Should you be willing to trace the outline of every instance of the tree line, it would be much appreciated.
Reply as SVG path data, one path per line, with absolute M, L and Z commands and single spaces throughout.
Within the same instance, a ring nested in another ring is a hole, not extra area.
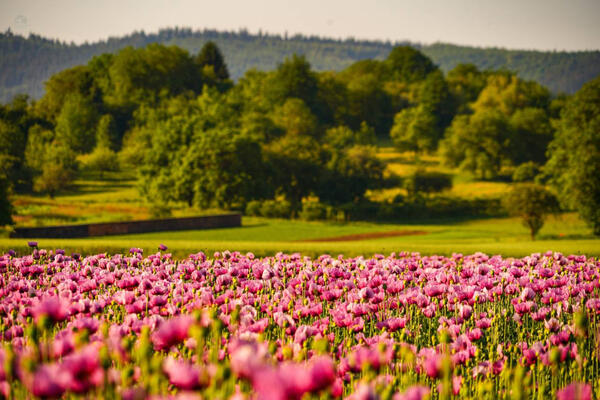
M 384 60 L 361 60 L 338 72 L 316 72 L 304 56 L 292 55 L 270 72 L 251 69 L 234 84 L 223 55 L 215 43 L 209 42 L 195 55 L 179 47 L 154 44 L 141 48 L 128 47 L 115 54 L 101 54 L 83 65 L 60 71 L 46 82 L 45 96 L 35 102 L 22 95 L 0 108 L 0 160 L 4 190 L 45 192 L 52 196 L 73 178 L 83 154 L 86 166 L 103 172 L 119 166 L 137 171 L 140 194 L 155 205 L 183 202 L 195 206 L 245 210 L 251 202 L 285 199 L 293 216 L 302 212 L 306 198 L 318 198 L 320 203 L 346 210 L 363 202 L 366 191 L 398 183 L 384 173 L 384 164 L 375 156 L 377 140 L 391 140 L 398 149 L 412 151 L 417 156 L 438 151 L 445 163 L 485 179 L 496 179 L 511 171 L 513 179 L 553 184 L 565 205 L 578 209 L 600 234 L 600 217 L 596 211 L 600 186 L 596 172 L 598 165 L 599 77 L 587 84 L 573 96 L 556 96 L 537 82 L 524 80 L 509 71 L 479 70 L 474 64 L 461 64 L 445 74 L 423 53 L 410 46 L 395 46 Z
M 70 67 L 85 64 L 93 57 L 106 53 L 115 53 L 128 46 L 140 48 L 152 43 L 180 46 L 195 55 L 207 41 L 215 41 L 229 62 L 231 77 L 235 81 L 243 76 L 247 70 L 254 68 L 265 71 L 274 70 L 280 61 L 295 54 L 304 54 L 316 71 L 341 71 L 357 61 L 364 59 L 384 59 L 396 45 L 410 45 L 427 56 L 446 73 L 461 63 L 472 63 L 482 70 L 508 69 L 516 72 L 524 79 L 536 81 L 547 87 L 554 93 L 574 93 L 585 83 L 600 73 L 600 51 L 564 52 L 548 52 L 470 47 L 439 43 L 424 46 L 417 43 L 359 40 L 352 38 L 341 40 L 328 39 L 316 36 L 270 34 L 263 32 L 251 34 L 244 30 L 227 32 L 206 29 L 199 31 L 183 28 L 172 28 L 153 33 L 137 32 L 121 37 L 114 37 L 106 40 L 78 45 L 45 38 L 33 34 L 26 38 L 7 31 L 0 34 L 0 101 L 10 101 L 15 95 L 25 93 L 37 99 L 44 95 L 44 82 L 53 74 Z

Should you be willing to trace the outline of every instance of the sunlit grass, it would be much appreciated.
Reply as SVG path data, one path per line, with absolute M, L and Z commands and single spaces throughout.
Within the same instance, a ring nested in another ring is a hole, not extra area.
M 331 254 L 344 254 L 350 256 L 406 251 L 449 255 L 455 252 L 467 253 L 482 252 L 507 256 L 521 256 L 549 250 L 572 254 L 600 255 L 600 240 L 593 237 L 589 228 L 575 214 L 569 213 L 556 218 L 550 217 L 538 236 L 539 240 L 531 241 L 527 230 L 517 218 L 480 219 L 462 222 L 452 221 L 434 224 L 383 224 L 359 222 L 342 223 L 297 221 L 257 218 L 243 218 L 243 227 L 222 229 L 153 233 L 80 239 L 38 239 L 40 247 L 59 248 L 85 253 L 106 252 L 110 253 L 127 251 L 132 247 L 141 247 L 148 251 L 155 251 L 159 243 L 165 243 L 171 251 L 181 256 L 200 251 L 211 252 L 228 249 L 254 253 L 258 255 L 272 255 L 278 252 L 301 252 L 308 255 Z M 391 231 L 423 231 L 423 234 L 339 242 L 305 242 L 311 240 L 358 234 Z M 5 251 L 12 247 L 26 252 L 28 239 L 0 239 L 0 250 Z

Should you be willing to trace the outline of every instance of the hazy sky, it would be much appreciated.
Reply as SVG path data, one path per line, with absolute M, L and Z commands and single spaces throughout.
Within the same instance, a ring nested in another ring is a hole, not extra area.
M 122 35 L 138 29 L 153 32 L 160 28 L 179 26 L 201 29 L 236 30 L 243 27 L 254 33 L 260 29 L 270 33 L 300 33 L 339 38 L 353 37 L 362 39 L 407 40 L 414 42 L 431 43 L 438 41 L 468 45 L 547 50 L 573 50 L 600 49 L 600 0 L 362 0 L 298 0 L 294 1 L 276 0 L 67 0 L 0 0 L 0 28 L 3 32 L 9 27 L 15 32 L 25 34 L 32 32 L 45 36 L 78 43 Z

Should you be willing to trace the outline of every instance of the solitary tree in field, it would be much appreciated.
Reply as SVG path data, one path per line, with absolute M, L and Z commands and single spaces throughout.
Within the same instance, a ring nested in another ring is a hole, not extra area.
M 535 184 L 523 184 L 515 186 L 504 200 L 504 204 L 510 215 L 521 217 L 523 225 L 530 230 L 531 240 L 535 240 L 535 236 L 543 226 L 547 215 L 558 210 L 558 202 L 555 196 L 542 186 Z

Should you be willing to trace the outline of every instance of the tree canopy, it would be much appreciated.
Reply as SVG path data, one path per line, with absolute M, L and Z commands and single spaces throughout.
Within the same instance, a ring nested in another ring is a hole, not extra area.
M 551 176 L 551 182 L 559 194 L 560 198 L 565 206 L 578 210 L 583 219 L 591 226 L 595 235 L 600 235 L 600 87 L 600 76 L 585 85 L 568 101 L 562 112 L 554 139 L 550 144 L 547 152 L 548 160 L 546 171 Z

